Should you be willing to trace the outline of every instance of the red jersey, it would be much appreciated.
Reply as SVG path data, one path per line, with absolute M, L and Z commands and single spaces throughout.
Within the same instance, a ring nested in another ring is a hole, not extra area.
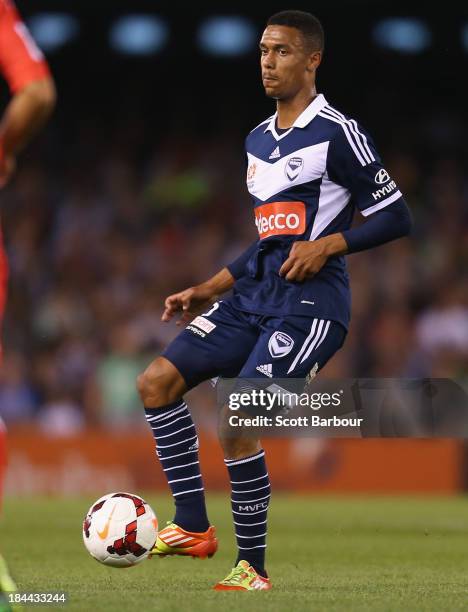
M 49 76 L 49 69 L 42 53 L 35 43 L 20 16 L 14 4 L 9 0 L 0 0 L 0 73 L 8 83 L 12 94 L 17 92 L 29 83 Z
M 31 82 L 41 80 L 50 76 L 49 68 L 42 53 L 35 43 L 20 16 L 14 4 L 9 0 L 0 0 L 0 74 L 7 82 L 13 95 Z M 2 318 L 5 304 L 8 269 L 6 256 L 3 247 L 3 243 L 0 229 L 0 323 Z M 0 144 L 0 157 L 1 155 L 1 142 Z

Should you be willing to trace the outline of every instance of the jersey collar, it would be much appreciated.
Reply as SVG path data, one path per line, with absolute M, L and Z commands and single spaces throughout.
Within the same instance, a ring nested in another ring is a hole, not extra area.
M 278 135 L 275 128 L 276 123 L 277 113 L 272 116 L 264 132 L 270 131 L 272 133 L 276 140 L 278 140 L 290 133 L 293 128 L 305 128 L 312 120 L 328 103 L 323 94 L 318 94 L 316 97 L 297 118 L 294 122 L 291 128 L 282 134 Z

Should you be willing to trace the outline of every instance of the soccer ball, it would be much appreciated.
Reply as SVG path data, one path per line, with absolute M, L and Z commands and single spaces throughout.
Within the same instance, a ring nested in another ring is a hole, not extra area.
M 108 494 L 97 500 L 88 511 L 83 524 L 83 538 L 85 546 L 90 554 L 97 560 L 106 565 L 114 567 L 129 567 L 137 564 L 147 558 L 156 541 L 158 530 L 158 524 L 156 516 L 151 507 L 139 496 L 127 493 L 119 492 Z

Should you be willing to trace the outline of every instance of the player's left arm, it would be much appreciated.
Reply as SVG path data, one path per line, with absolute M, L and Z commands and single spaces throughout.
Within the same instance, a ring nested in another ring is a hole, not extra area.
M 288 280 L 301 281 L 317 273 L 325 264 L 329 257 L 348 254 L 372 248 L 407 235 L 411 231 L 412 221 L 410 212 L 396 184 L 386 172 L 370 138 L 362 132 L 359 138 L 359 144 L 355 141 L 356 134 L 341 129 L 330 144 L 327 165 L 328 178 L 350 190 L 353 203 L 368 220 L 360 226 L 311 241 L 298 241 L 293 244 L 288 258 L 282 266 L 279 273 Z
M 55 106 L 56 95 L 54 83 L 47 64 L 41 52 L 35 44 L 13 4 L 1 1 L 0 24 L 0 72 L 9 84 L 12 97 L 0 120 L 0 188 L 7 182 L 14 170 L 17 153 L 28 143 L 34 134 L 45 122 Z

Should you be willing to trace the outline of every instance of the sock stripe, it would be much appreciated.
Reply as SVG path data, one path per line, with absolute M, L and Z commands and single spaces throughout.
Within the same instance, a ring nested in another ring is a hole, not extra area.
M 265 532 L 265 533 L 253 535 L 244 535 L 236 534 L 236 537 L 239 538 L 252 538 L 263 537 L 267 535 L 267 532 Z
M 184 404 L 169 413 L 158 415 L 157 415 L 149 422 L 158 424 L 163 421 L 170 420 L 172 420 L 173 417 L 186 411 L 188 412 L 188 407 Z
M 268 477 L 268 473 L 258 477 L 241 481 L 234 481 L 230 480 L 231 484 L 241 484 L 255 481 L 259 480 L 263 478 L 267 478 Z
M 239 546 L 237 547 L 241 550 L 250 550 L 258 548 L 265 548 L 268 546 L 264 545 L 257 545 L 259 546 L 247 547 L 243 547 Z
M 229 467 L 243 464 L 249 462 L 253 461 L 262 457 L 264 457 L 264 452 L 263 450 L 258 453 L 252 456 L 245 458 L 237 460 L 227 459 L 224 460 L 227 467 Z
M 183 431 L 185 431 L 192 428 L 195 432 L 196 431 L 194 426 L 195 425 L 191 424 L 189 426 L 182 428 L 171 433 L 170 434 L 158 435 L 158 440 L 165 438 L 171 437 Z
M 171 426 L 176 422 L 185 419 L 189 418 L 191 421 L 191 417 L 189 412 L 186 412 L 188 413 L 179 417 L 173 421 L 163 425 L 161 425 L 153 426 L 150 422 L 150 426 L 153 431 L 165 428 L 169 426 Z
M 185 491 L 173 493 L 173 496 L 178 496 L 184 494 L 201 491 L 205 491 L 204 490 L 203 486 L 202 488 L 193 489 Z
M 158 409 L 152 409 L 151 413 L 146 412 L 146 417 L 149 423 L 150 422 L 165 420 L 172 417 L 186 409 L 188 410 L 186 403 L 182 402 L 181 404 L 173 409 L 169 412 L 164 412 L 163 410 L 161 414 L 158 414 L 157 412 L 162 409 L 156 408 Z M 145 409 L 148 410 L 150 409 Z
M 196 474 L 196 475 L 188 477 L 176 479 L 170 480 L 168 480 L 169 485 L 170 484 L 178 482 L 185 481 L 196 478 L 200 478 L 201 477 L 200 474 Z
M 232 499 L 231 497 L 231 501 L 234 503 L 241 504 L 251 503 L 261 501 L 267 499 L 271 497 L 271 493 L 269 493 L 269 494 L 263 497 L 251 500 L 240 500 Z
M 270 483 L 266 485 L 258 488 L 242 491 L 232 490 L 232 493 L 238 494 L 242 494 L 247 493 L 258 491 L 270 487 Z
M 159 445 L 158 443 L 157 447 L 158 449 L 162 449 L 171 447 L 175 446 L 188 442 L 197 438 L 197 435 L 195 435 L 187 439 L 182 440 L 178 442 L 167 445 Z
M 190 454 L 194 454 L 195 452 L 198 456 L 198 450 L 194 449 L 195 450 L 188 451 L 181 453 L 169 456 L 164 457 L 164 460 L 168 460 L 171 459 L 185 455 Z
M 199 464 L 199 463 L 198 459 L 197 461 L 181 465 L 165 468 L 162 469 L 166 472 L 167 471 L 178 469 L 186 467 L 193 465 Z M 167 457 L 164 459 L 168 459 Z

